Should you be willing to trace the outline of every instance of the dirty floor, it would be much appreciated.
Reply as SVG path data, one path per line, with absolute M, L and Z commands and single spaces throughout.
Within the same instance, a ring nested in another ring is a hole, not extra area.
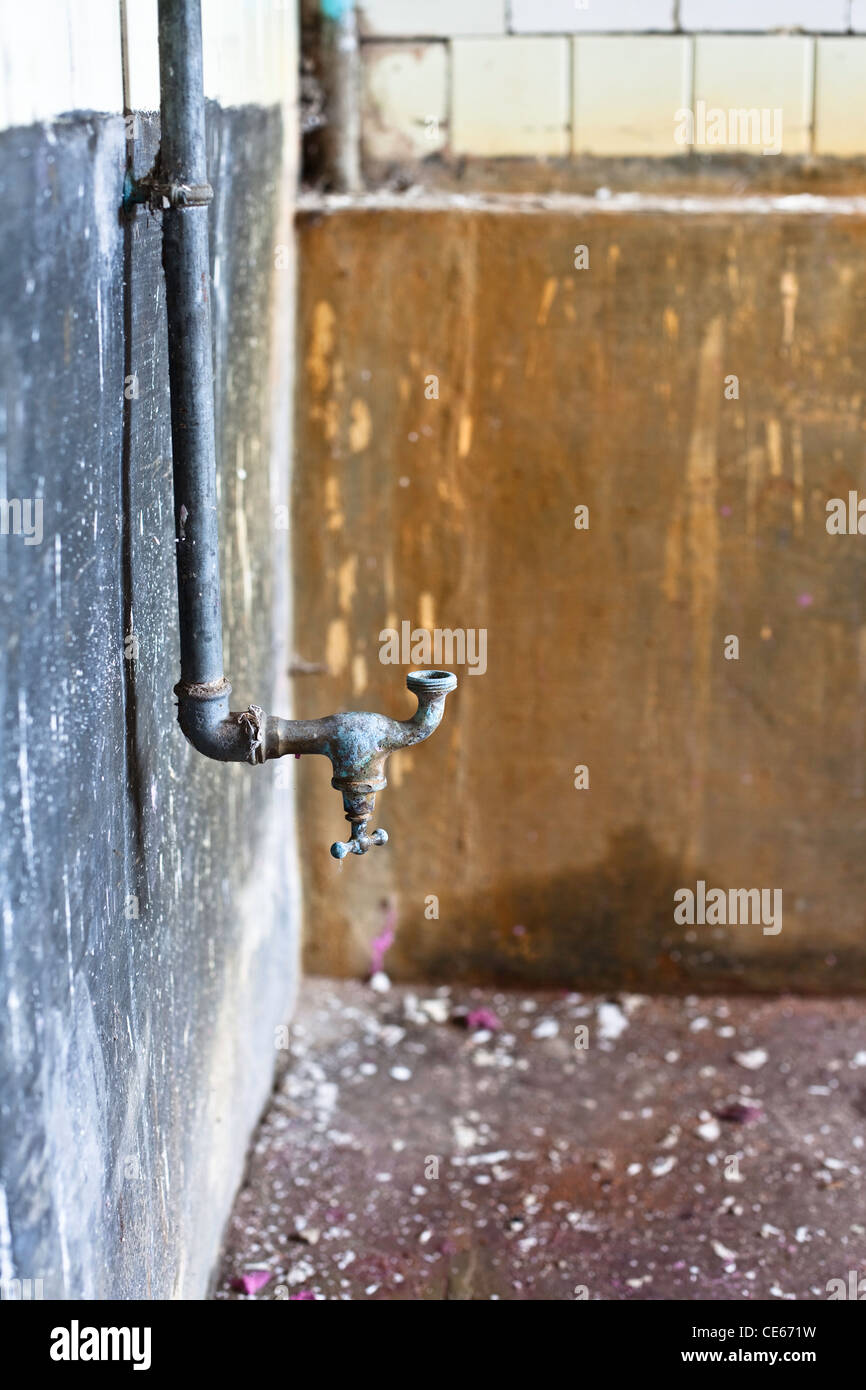
M 826 1300 L 828 1280 L 866 1276 L 866 1212 L 863 1207 L 866 1130 L 866 1000 L 663 998 L 392 987 L 379 991 L 357 982 L 307 980 L 281 1059 L 285 1067 L 256 1139 L 226 1239 L 216 1298 L 383 1300 Z

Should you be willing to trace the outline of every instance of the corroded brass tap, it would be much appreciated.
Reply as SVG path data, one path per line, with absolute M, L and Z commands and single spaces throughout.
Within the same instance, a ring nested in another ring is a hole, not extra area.
M 246 711 L 232 712 L 227 709 L 231 687 L 224 681 L 216 684 L 217 688 L 179 684 L 174 691 L 178 695 L 179 719 L 183 732 L 199 751 L 223 761 L 244 761 L 257 764 L 289 754 L 322 754 L 330 759 L 333 771 L 332 786 L 342 793 L 345 815 L 352 828 L 349 840 L 331 845 L 332 856 L 340 860 L 348 854 L 364 854 L 373 846 L 387 843 L 387 833 L 380 829 L 368 836 L 367 825 L 374 812 L 376 793 L 386 787 L 385 765 L 391 753 L 426 740 L 440 724 L 447 695 L 457 687 L 457 677 L 448 671 L 426 670 L 408 673 L 407 686 L 418 698 L 418 707 L 410 720 L 400 721 L 377 713 L 349 711 L 314 720 L 288 720 L 269 715 L 253 704 Z

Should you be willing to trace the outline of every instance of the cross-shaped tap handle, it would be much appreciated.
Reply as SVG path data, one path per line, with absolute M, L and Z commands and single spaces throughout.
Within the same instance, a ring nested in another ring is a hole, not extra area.
M 341 860 L 347 855 L 352 853 L 362 855 L 371 848 L 388 842 L 388 833 L 383 829 L 376 829 L 371 836 L 366 835 L 365 823 L 354 823 L 352 827 L 351 838 L 345 842 L 338 841 L 331 845 L 330 853 L 336 859 Z

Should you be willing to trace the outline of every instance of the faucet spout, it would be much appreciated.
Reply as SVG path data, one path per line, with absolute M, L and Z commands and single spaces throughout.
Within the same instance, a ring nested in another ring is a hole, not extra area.
M 435 730 L 443 718 L 446 696 L 456 688 L 458 678 L 451 672 L 435 670 L 411 671 L 407 676 L 407 688 L 417 696 L 418 706 L 414 715 L 407 721 L 395 721 L 398 729 L 391 751 L 425 741 Z

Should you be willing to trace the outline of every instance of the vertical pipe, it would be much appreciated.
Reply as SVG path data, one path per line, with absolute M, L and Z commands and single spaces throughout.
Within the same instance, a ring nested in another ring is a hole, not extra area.
M 174 496 L 182 682 L 191 685 L 217 683 L 223 676 L 210 295 L 206 153 L 200 0 L 159 0 L 159 40 L 161 119 L 160 183 L 174 190 L 163 212 L 163 265 L 166 285 Z
M 321 76 L 326 93 L 326 123 L 322 134 L 323 178 L 332 191 L 351 193 L 360 191 L 362 187 L 360 160 L 360 58 L 357 15 L 354 0 L 321 0 L 320 55 Z
M 384 831 L 365 836 L 376 790 L 385 786 L 384 764 L 391 751 L 427 739 L 440 720 L 446 694 L 457 684 L 451 673 L 412 673 L 406 681 L 418 695 L 419 710 L 411 722 L 397 722 L 379 715 L 353 712 L 313 721 L 286 721 L 266 716 L 258 705 L 233 714 L 228 707 L 231 690 L 223 671 L 214 417 L 214 396 L 209 287 L 208 205 L 213 195 L 207 182 L 200 0 L 159 0 L 161 144 L 157 168 L 147 184 L 151 195 L 160 199 L 163 221 L 163 264 L 166 287 L 181 665 L 181 679 L 176 688 L 180 728 L 199 751 L 217 760 L 257 764 L 289 752 L 321 753 L 332 759 L 333 785 L 342 791 L 348 819 L 356 826 L 348 849 L 339 844 L 331 850 L 337 857 L 385 842 Z M 343 26 L 350 39 L 343 53 L 358 67 L 353 0 L 321 0 L 337 38 Z M 347 156 L 341 177 L 352 180 L 352 157 Z M 129 177 L 132 204 L 142 200 Z

